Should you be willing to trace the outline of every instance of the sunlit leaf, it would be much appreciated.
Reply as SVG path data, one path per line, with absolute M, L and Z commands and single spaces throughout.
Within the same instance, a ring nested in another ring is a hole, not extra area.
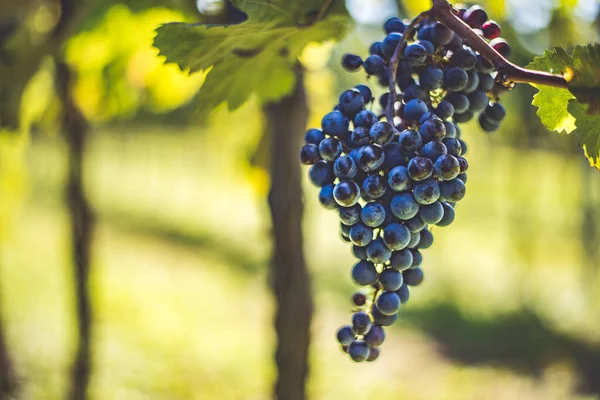
M 568 111 L 575 117 L 577 128 L 575 133 L 579 142 L 584 149 L 585 154 L 589 161 L 591 166 L 600 169 L 600 115 L 592 115 L 588 113 L 587 106 L 578 102 L 574 99 L 569 102 Z

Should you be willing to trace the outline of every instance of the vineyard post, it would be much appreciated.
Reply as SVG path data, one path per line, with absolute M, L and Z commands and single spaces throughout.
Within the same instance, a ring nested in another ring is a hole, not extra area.
M 277 379 L 274 390 L 274 398 L 281 400 L 305 400 L 305 383 L 308 372 L 308 354 L 310 335 L 310 326 L 313 308 L 310 279 L 303 253 L 302 219 L 303 209 L 300 165 L 288 161 L 297 158 L 297 152 L 307 124 L 308 108 L 301 67 L 297 64 L 296 71 L 297 84 L 293 92 L 287 97 L 277 102 L 266 105 L 264 111 L 267 118 L 267 127 L 271 140 L 271 187 L 269 198 L 272 222 L 273 248 L 270 279 L 276 300 L 275 323 L 277 342 L 275 357 L 277 368 Z

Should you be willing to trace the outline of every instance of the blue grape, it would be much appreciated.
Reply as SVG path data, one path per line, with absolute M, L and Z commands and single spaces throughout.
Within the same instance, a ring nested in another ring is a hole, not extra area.
M 486 74 L 490 74 L 494 72 L 495 69 L 493 65 L 487 61 L 484 57 L 479 54 L 476 58 L 476 63 L 475 68 L 478 72 Z
M 477 88 L 477 89 L 482 91 L 485 92 L 489 92 L 493 89 L 495 82 L 494 77 L 488 73 L 479 73 L 479 84 Z
M 441 199 L 446 201 L 457 202 L 463 199 L 466 193 L 466 188 L 464 183 L 461 180 L 455 179 L 454 180 L 442 182 L 440 184 L 440 189 Z
M 475 91 L 468 95 L 469 103 L 470 104 L 469 109 L 472 113 L 478 113 L 483 112 L 488 105 L 489 100 L 486 93 L 482 91 Z
M 371 139 L 369 134 L 369 130 L 367 127 L 363 127 L 359 126 L 354 129 L 351 134 L 350 138 L 351 142 L 355 144 L 355 145 L 362 146 L 367 145 L 370 143 Z
M 402 95 L 403 95 L 403 99 L 405 103 L 406 103 L 413 99 L 426 100 L 428 94 L 427 93 L 421 86 L 417 85 L 410 85 L 404 91 Z
M 319 151 L 320 155 L 324 160 L 329 161 L 334 161 L 338 157 L 339 157 L 343 150 L 340 142 L 337 138 L 330 137 L 323 140 L 319 145 Z
M 380 107 L 384 109 L 387 108 L 389 98 L 390 94 L 389 92 L 385 92 L 379 97 L 379 101 Z
M 344 345 L 348 345 L 354 341 L 355 339 L 355 335 L 350 325 L 346 325 L 341 327 L 340 327 L 337 332 L 337 339 L 340 344 Z
M 410 242 L 411 234 L 410 230 L 405 226 L 399 223 L 392 223 L 384 228 L 383 233 L 383 241 L 388 248 L 392 250 L 401 250 L 407 247 L 408 243 Z
M 387 186 L 386 185 L 385 179 L 382 175 L 374 174 L 366 177 L 362 184 L 363 192 L 369 195 L 372 199 L 377 199 L 384 195 L 386 191 Z
M 362 208 L 360 204 L 356 204 L 349 207 L 339 207 L 339 216 L 342 223 L 346 225 L 352 226 L 360 221 L 360 216 Z
M 333 190 L 333 196 L 335 200 L 339 205 L 344 207 L 348 207 L 352 206 L 358 202 L 360 198 L 360 189 L 358 185 L 353 181 L 349 180 L 344 180 L 336 184 Z
M 469 108 L 469 101 L 467 97 L 463 94 L 458 92 L 451 92 L 446 95 L 445 100 L 449 102 L 453 105 L 454 109 L 454 114 L 460 114 L 466 112 Z
M 418 249 L 415 248 L 410 250 L 413 256 L 413 262 L 411 266 L 411 269 L 417 268 L 421 266 L 423 261 L 423 257 L 421 253 Z
M 403 281 L 402 273 L 394 269 L 389 268 L 383 270 L 379 276 L 379 282 L 385 290 L 390 291 L 395 291 L 399 289 L 402 285 Z
M 445 138 L 442 142 L 446 146 L 448 154 L 456 157 L 460 155 L 462 151 L 462 147 L 459 140 L 455 138 Z
M 427 53 L 425 48 L 419 44 L 411 44 L 404 49 L 404 59 L 412 66 L 419 66 L 423 64 L 426 60 Z
M 453 207 L 449 204 L 446 202 L 441 202 L 442 206 L 444 210 L 444 214 L 443 218 L 435 225 L 442 227 L 449 226 L 454 221 L 455 217 L 455 211 Z
M 420 40 L 415 43 L 417 43 L 424 47 L 427 53 L 428 54 L 432 55 L 434 54 L 436 49 L 435 48 L 434 44 L 429 41 L 425 40 Z
M 450 121 L 444 121 L 444 123 L 446 130 L 446 134 L 445 139 L 448 138 L 456 138 L 456 127 L 454 123 Z
M 413 99 L 406 103 L 404 107 L 404 119 L 409 122 L 418 121 L 421 117 L 424 114 L 428 111 L 427 104 L 421 100 L 417 99 Z
M 399 42 L 402 38 L 401 34 L 397 32 L 392 32 L 387 35 L 382 42 L 382 52 L 387 58 L 391 58 Z
M 343 68 L 351 72 L 353 72 L 358 71 L 361 67 L 363 63 L 363 61 L 361 57 L 357 55 L 353 54 L 344 54 L 341 61 Z
M 358 156 L 358 160 L 357 164 L 360 170 L 367 172 L 371 172 L 375 171 L 380 168 L 386 158 L 381 148 L 373 145 L 368 145 L 359 149 Z
M 376 264 L 382 264 L 388 261 L 392 255 L 392 251 L 386 246 L 381 238 L 377 238 L 371 242 L 367 247 L 367 252 L 368 260 Z
M 398 140 L 400 146 L 400 150 L 407 153 L 415 152 L 420 150 L 423 144 L 422 139 L 420 133 L 414 130 L 410 129 L 406 129 L 400 133 Z
M 440 102 L 436 108 L 435 112 L 437 116 L 443 120 L 446 120 L 452 117 L 454 113 L 454 107 L 452 103 L 444 100 Z
M 367 104 L 373 101 L 372 91 L 371 90 L 368 86 L 363 84 L 356 85 L 356 89 L 358 89 L 363 97 L 364 103 L 365 104 Z
M 411 233 L 414 233 L 422 231 L 426 226 L 426 224 L 422 221 L 418 215 L 402 223 L 408 228 Z
M 388 144 L 393 138 L 394 133 L 394 129 L 392 125 L 384 121 L 376 122 L 370 129 L 370 136 L 375 144 L 384 145 Z
M 305 135 L 305 141 L 307 144 L 311 144 L 318 145 L 325 137 L 322 131 L 321 130 L 312 128 L 307 131 Z
M 369 331 L 364 338 L 365 342 L 372 348 L 381 346 L 385 339 L 385 333 L 382 327 L 378 325 L 373 325 Z
M 357 173 L 357 167 L 355 161 L 351 157 L 347 156 L 341 156 L 335 160 L 333 168 L 336 176 L 341 179 L 351 179 L 355 177 Z
M 398 316 L 398 314 L 386 315 L 380 312 L 377 308 L 378 307 L 373 307 L 373 309 L 372 313 L 375 323 L 381 326 L 390 326 L 397 320 Z
M 468 110 L 463 113 L 455 113 L 453 117 L 454 121 L 461 124 L 466 123 L 472 120 L 474 116 L 474 115 L 473 111 Z
M 391 143 L 384 147 L 385 160 L 383 165 L 386 172 L 391 171 L 398 166 L 406 166 L 411 157 L 411 156 L 401 151 L 399 143 Z
M 462 48 L 464 43 L 463 39 L 458 35 L 455 34 L 452 39 L 450 43 L 445 46 L 448 50 L 456 51 Z
M 383 70 L 385 62 L 381 56 L 374 54 L 367 57 L 363 64 L 363 67 L 366 73 L 371 76 L 377 75 Z
M 385 315 L 392 315 L 398 312 L 400 305 L 400 298 L 395 292 L 391 291 L 384 291 L 377 297 L 376 303 L 378 311 Z
M 411 239 L 407 247 L 408 248 L 410 249 L 416 247 L 418 244 L 420 240 L 420 232 L 411 232 Z
M 368 345 L 362 340 L 356 340 L 349 344 L 348 353 L 354 362 L 362 362 L 368 359 L 370 353 L 370 349 Z
M 338 208 L 333 196 L 334 184 L 329 184 L 322 187 L 319 193 L 319 201 L 323 207 L 330 209 Z
M 354 124 L 355 128 L 362 127 L 369 129 L 372 125 L 378 121 L 377 117 L 372 111 L 366 110 L 362 110 L 355 116 L 354 120 Z
M 419 76 L 419 82 L 420 86 L 427 90 L 431 91 L 436 90 L 442 87 L 444 77 L 444 73 L 441 69 L 429 66 L 423 70 Z
M 431 31 L 431 27 L 426 25 L 420 28 L 417 33 L 417 39 L 420 40 L 432 41 Z
M 467 175 L 466 173 L 462 173 L 457 176 L 457 179 L 461 180 L 462 182 L 466 184 L 467 182 Z
M 354 293 L 352 297 L 352 302 L 359 307 L 365 305 L 367 299 L 365 294 L 359 291 L 359 292 Z
M 309 170 L 309 177 L 311 181 L 314 185 L 318 187 L 322 187 L 333 182 L 335 178 L 335 173 L 334 175 L 332 164 L 322 160 L 314 164 Z
M 470 70 L 474 68 L 476 64 L 476 54 L 470 50 L 464 48 L 458 50 L 451 55 L 450 59 L 450 63 L 456 67 L 462 68 L 464 70 Z
M 435 118 L 424 121 L 421 125 L 419 131 L 424 143 L 432 141 L 439 141 L 444 138 L 446 133 L 446 129 L 445 125 L 441 119 L 434 117 Z
M 409 162 L 407 168 L 408 174 L 411 179 L 415 181 L 420 181 L 424 180 L 428 178 L 432 175 L 433 171 L 433 163 L 431 159 L 424 157 L 413 157 Z
M 404 271 L 403 274 L 404 283 L 409 286 L 418 286 L 423 282 L 424 276 L 423 271 L 419 268 L 415 268 L 413 269 L 409 269 Z
M 434 164 L 434 172 L 437 177 L 442 180 L 447 181 L 451 180 L 457 177 L 460 172 L 460 166 L 459 162 L 457 158 L 451 155 L 440 155 Z
M 451 92 L 457 92 L 463 90 L 467 86 L 468 82 L 468 75 L 464 69 L 455 67 L 450 69 L 446 70 L 443 81 L 444 87 L 447 90 Z
M 398 192 L 406 190 L 410 188 L 412 181 L 408 174 L 407 168 L 403 166 L 397 166 L 389 172 L 388 180 L 388 184 L 391 189 Z
M 437 45 L 442 46 L 449 44 L 452 40 L 454 33 L 453 31 L 444 25 L 438 22 L 437 22 L 432 25 L 431 30 L 431 41 Z
M 358 112 L 364 109 L 365 103 L 363 97 L 361 93 L 358 89 L 353 88 L 345 91 L 340 95 L 339 101 L 340 111 L 345 115 L 350 118 L 354 118 Z
M 460 139 L 459 140 L 461 147 L 461 156 L 467 155 L 468 149 L 467 143 Z
M 410 296 L 408 285 L 404 284 L 396 291 L 396 293 L 399 297 L 401 301 L 401 304 L 405 304 L 409 300 Z
M 379 348 L 373 347 L 371 347 L 369 351 L 369 355 L 366 361 L 369 362 L 375 361 L 379 356 L 380 355 L 380 351 Z
M 467 70 L 468 80 L 467 86 L 463 89 L 463 93 L 468 94 L 472 93 L 473 92 L 478 89 L 479 83 L 479 77 L 476 71 L 472 70 L 468 71 Z
M 418 204 L 424 205 L 428 205 L 433 203 L 439 199 L 440 193 L 440 189 L 438 184 L 435 180 L 431 179 L 427 179 L 416 184 L 414 188 L 413 195 Z
M 334 111 L 329 113 L 324 116 L 321 123 L 323 132 L 332 136 L 341 136 L 346 133 L 349 125 L 349 120 L 339 111 Z
M 499 103 L 494 103 L 487 106 L 484 112 L 485 117 L 491 122 L 496 122 L 500 123 L 504 119 L 506 115 L 506 109 Z
M 352 278 L 354 282 L 358 285 L 362 286 L 366 286 L 371 285 L 377 281 L 378 276 L 377 271 L 373 263 L 368 261 L 362 260 L 355 264 L 352 270 Z
M 363 225 L 359 223 L 355 223 L 357 224 L 353 225 L 349 233 L 349 237 L 352 243 L 358 246 L 364 247 L 368 245 L 372 241 L 373 235 L 373 230 L 370 228 Z
M 419 211 L 419 216 L 425 223 L 430 224 L 436 224 L 442 219 L 444 214 L 444 210 L 440 202 L 437 201 L 431 204 L 422 206 Z
M 381 49 L 382 43 L 380 42 L 373 42 L 369 48 L 369 55 L 377 55 L 381 57 L 385 57 L 384 56 Z
M 360 260 L 367 260 L 368 258 L 366 251 L 366 246 L 363 247 L 357 246 L 353 244 L 352 247 L 352 252 L 355 257 Z
M 407 220 L 414 217 L 418 213 L 419 209 L 419 205 L 414 199 L 410 193 L 400 193 L 392 198 L 390 206 L 392 213 L 398 218 L 403 220 Z
M 405 249 L 398 251 L 394 251 L 390 259 L 390 266 L 396 270 L 403 271 L 411 267 L 413 260 L 412 254 L 409 249 Z
M 422 149 L 420 153 L 421 156 L 427 158 L 433 162 L 434 162 L 442 155 L 447 154 L 447 150 L 445 145 L 441 142 L 431 141 L 425 145 Z
M 403 92 L 404 91 L 409 87 L 415 85 L 416 83 L 412 75 L 408 74 L 398 74 L 396 77 L 396 83 L 400 88 Z
M 307 165 L 313 165 L 321 159 L 319 152 L 318 146 L 314 144 L 307 144 L 302 147 L 300 154 L 300 159 L 302 164 Z
M 406 27 L 402 21 L 399 18 L 395 17 L 391 17 L 385 22 L 384 26 L 384 30 L 386 34 L 389 34 L 393 32 L 402 33 L 404 32 Z
M 369 227 L 377 227 L 381 225 L 385 219 L 386 214 L 385 209 L 381 203 L 375 202 L 371 202 L 364 205 L 361 212 L 361 219 L 364 224 Z
M 431 232 L 427 229 L 423 229 L 420 233 L 420 240 L 417 246 L 420 249 L 428 249 L 433 244 L 434 238 Z M 447 208 L 443 205 L 447 203 L 441 203 L 445 211 L 446 209 Z
M 352 329 L 355 334 L 360 335 L 364 335 L 371 329 L 372 323 L 370 316 L 364 312 L 360 311 L 353 314 L 352 319 Z
M 479 115 L 478 121 L 480 126 L 484 132 L 490 133 L 494 132 L 499 129 L 500 125 L 500 123 L 496 121 L 492 121 L 483 113 Z
M 352 227 L 342 224 L 340 224 L 340 234 L 343 240 L 348 242 L 352 242 L 351 241 L 349 237 L 349 232 L 351 228 Z

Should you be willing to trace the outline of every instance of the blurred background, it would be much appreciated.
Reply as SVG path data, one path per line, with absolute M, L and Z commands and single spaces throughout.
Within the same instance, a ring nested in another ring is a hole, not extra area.
M 0 91 L 0 253 L 0 377 L 1 399 L 40 399 L 81 398 L 72 393 L 73 363 L 89 373 L 89 399 L 270 399 L 275 370 L 274 298 L 270 289 L 271 222 L 267 200 L 270 179 L 263 135 L 267 123 L 261 106 L 254 97 L 233 113 L 224 105 L 208 111 L 194 99 L 204 80 L 203 73 L 187 74 L 163 60 L 152 46 L 155 27 L 169 21 L 201 21 L 212 1 L 175 1 L 92 1 L 88 12 L 76 14 L 76 29 L 61 24 L 70 11 L 53 0 L 0 0 L 0 20 L 5 39 L 0 32 L 0 88 L 23 87 L 20 100 L 9 90 Z M 304 247 L 314 298 L 307 394 L 310 399 L 359 399 L 375 395 L 381 399 L 600 399 L 600 173 L 590 168 L 577 144 L 567 136 L 545 131 L 530 104 L 536 90 L 523 84 L 502 98 L 509 115 L 499 131 L 490 137 L 471 122 L 462 131 L 470 146 L 468 194 L 458 209 L 456 221 L 450 228 L 434 229 L 435 243 L 424 255 L 425 282 L 415 290 L 388 337 L 378 362 L 354 365 L 338 348 L 334 330 L 349 321 L 353 288 L 349 272 L 353 262 L 349 246 L 339 238 L 337 215 L 321 208 L 303 170 L 304 202 Z M 428 8 L 429 0 L 347 0 L 347 8 L 355 23 L 345 41 L 308 45 L 301 58 L 309 109 L 309 126 L 316 126 L 344 89 L 365 81 L 364 75 L 344 73 L 338 61 L 345 51 L 365 55 L 370 43 L 383 37 L 381 25 L 391 15 L 411 17 Z M 592 0 L 481 1 L 513 47 L 513 61 L 523 66 L 547 48 L 597 42 L 600 31 L 599 3 Z M 89 274 L 91 314 L 75 289 Z M 78 339 L 89 324 L 94 330 L 83 350 Z M 11 30 L 9 16 L 17 16 L 23 24 Z M 74 236 L 80 223 L 94 228 Z

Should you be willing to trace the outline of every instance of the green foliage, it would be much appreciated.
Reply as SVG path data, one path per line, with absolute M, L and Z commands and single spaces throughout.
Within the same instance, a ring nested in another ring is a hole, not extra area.
M 537 114 L 548 129 L 575 135 L 591 164 L 600 170 L 600 116 L 598 112 L 600 108 L 600 44 L 576 47 L 571 56 L 562 49 L 558 48 L 551 51 L 546 51 L 542 57 L 537 57 L 528 67 L 533 69 L 548 71 L 555 73 L 565 73 L 568 83 L 569 89 L 535 86 L 540 90 L 535 96 L 532 104 L 539 108 Z
M 291 92 L 295 84 L 296 76 L 293 69 L 301 52 L 308 43 L 341 38 L 345 32 L 349 21 L 342 2 L 337 1 L 335 6 L 327 12 L 325 18 L 315 21 L 323 2 L 322 0 L 272 0 L 268 1 L 236 0 L 233 4 L 248 15 L 248 21 L 234 25 L 217 25 L 174 23 L 165 24 L 158 28 L 154 44 L 169 63 L 177 63 L 181 69 L 193 72 L 210 70 L 198 97 L 203 109 L 210 110 L 225 100 L 231 110 L 238 108 L 254 93 L 264 102 L 276 101 Z

